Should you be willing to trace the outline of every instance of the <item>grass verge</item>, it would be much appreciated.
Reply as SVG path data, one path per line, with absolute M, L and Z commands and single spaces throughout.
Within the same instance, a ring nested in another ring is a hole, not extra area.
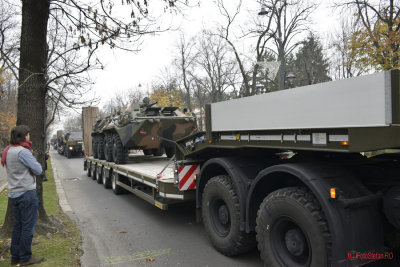
M 74 222 L 73 222 L 62 212 L 58 203 L 58 197 L 56 191 L 56 187 L 52 167 L 50 161 L 48 161 L 48 168 L 46 172 L 48 181 L 43 183 L 43 196 L 45 209 L 48 215 L 53 217 L 57 220 L 62 222 L 62 229 L 60 229 L 59 233 L 43 235 L 39 235 L 35 233 L 33 243 L 32 250 L 33 256 L 41 256 L 45 257 L 45 261 L 34 266 L 48 267 L 61 266 L 80 266 L 79 259 L 82 253 L 79 249 L 81 245 L 81 239 L 79 231 Z M 10 266 L 10 254 L 7 248 L 10 242 L 9 238 L 4 239 L 0 239 L 0 267 Z M 8 196 L 8 192 L 6 188 L 0 194 L 0 225 L 3 224 L 7 206 Z

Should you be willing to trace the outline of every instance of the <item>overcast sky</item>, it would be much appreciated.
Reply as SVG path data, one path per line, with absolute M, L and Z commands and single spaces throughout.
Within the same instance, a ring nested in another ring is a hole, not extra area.
M 105 49 L 100 53 L 101 59 L 105 66 L 105 70 L 92 72 L 91 76 L 95 81 L 92 94 L 101 98 L 101 105 L 107 102 L 108 99 L 113 96 L 115 91 L 121 92 L 130 88 L 134 88 L 141 84 L 144 91 L 147 92 L 147 88 L 150 88 L 152 81 L 155 81 L 165 67 L 170 65 L 172 59 L 175 52 L 175 45 L 180 33 L 171 31 L 155 36 L 146 36 L 140 52 L 136 53 L 137 54 L 115 50 Z M 200 6 L 191 8 L 185 11 L 185 17 L 175 16 L 173 26 L 180 26 L 180 28 L 186 36 L 191 36 L 201 30 L 203 26 L 207 28 L 212 27 L 218 23 L 222 23 L 218 10 L 212 0 L 201 0 Z M 327 38 L 327 33 L 332 32 L 334 28 L 339 26 L 337 19 L 329 6 L 333 3 L 327 0 L 317 0 L 319 6 L 313 14 L 312 18 L 313 24 L 309 27 L 322 38 Z M 241 20 L 246 20 L 245 16 L 252 15 L 248 12 L 254 11 L 254 17 L 260 8 L 256 1 L 250 0 L 243 0 L 243 4 Z M 230 0 L 225 1 L 234 7 L 236 1 Z

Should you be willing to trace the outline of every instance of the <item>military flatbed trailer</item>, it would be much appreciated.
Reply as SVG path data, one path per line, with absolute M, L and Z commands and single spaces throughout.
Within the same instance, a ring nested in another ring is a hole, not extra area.
M 103 184 L 105 188 L 111 188 L 115 194 L 119 194 L 124 190 L 128 191 L 134 194 L 157 207 L 163 210 L 167 210 L 169 204 L 195 199 L 195 191 L 179 191 L 179 179 L 174 172 L 174 166 L 175 162 L 165 157 L 154 157 L 142 155 L 131 155 L 127 164 L 120 165 L 91 157 L 86 157 L 84 161 L 84 168 L 87 172 L 88 176 L 95 180 L 100 184 Z
M 233 256 L 251 251 L 257 246 L 265 266 L 272 267 L 341 267 L 360 266 L 376 260 L 393 260 L 394 264 L 399 263 L 400 251 L 400 76 L 397 70 L 359 77 L 215 103 L 206 106 L 206 131 L 196 133 L 176 141 L 175 161 L 165 183 L 171 191 L 162 191 L 156 187 L 157 175 L 162 166 L 147 162 L 154 172 L 145 175 L 139 166 L 125 167 L 85 158 L 89 174 L 100 165 L 105 170 L 112 169 L 111 174 L 107 173 L 102 177 L 115 177 L 115 184 L 134 192 L 135 186 L 149 183 L 148 195 L 158 201 L 178 201 L 167 197 L 166 193 L 176 195 L 183 194 L 181 201 L 195 197 L 196 215 L 200 215 L 212 246 L 224 255 Z

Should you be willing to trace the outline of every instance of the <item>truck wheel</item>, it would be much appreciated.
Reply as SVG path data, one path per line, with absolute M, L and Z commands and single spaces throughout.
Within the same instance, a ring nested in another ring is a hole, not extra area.
M 72 152 L 68 150 L 66 152 L 67 155 L 66 155 L 68 159 L 72 157 L 71 156 Z
M 327 222 L 319 204 L 314 195 L 304 188 L 298 187 L 288 187 L 273 192 L 266 197 L 259 208 L 256 227 L 258 247 L 265 266 L 277 267 L 280 266 L 310 266 L 315 267 L 330 266 L 331 244 L 331 237 Z
M 124 148 L 120 138 L 118 134 L 113 134 L 113 161 L 117 164 L 124 164 L 127 162 L 128 154 L 128 150 Z
M 144 155 L 152 155 L 152 150 L 150 149 L 144 149 L 143 152 Z
M 97 136 L 93 136 L 92 141 L 92 146 L 93 156 L 96 160 L 98 157 L 97 142 Z
M 240 230 L 240 216 L 239 201 L 233 185 L 228 175 L 220 175 L 209 180 L 204 189 L 202 200 L 202 213 L 204 226 L 208 236 L 215 248 L 224 255 L 231 256 L 237 255 L 254 249 L 256 244 L 254 232 L 249 234 Z
M 173 147 L 166 147 L 165 150 L 165 152 L 168 158 L 172 158 L 174 156 L 175 152 L 175 148 Z
M 105 142 L 104 137 L 103 135 L 99 135 L 97 138 L 97 152 L 98 150 L 97 154 L 99 159 L 103 160 L 105 159 L 104 150 Z
M 99 165 L 96 172 L 96 180 L 98 184 L 102 184 L 103 180 L 102 182 L 102 178 L 103 170 L 102 172 L 103 167 L 102 169 Z
M 97 167 L 95 164 L 93 167 L 92 178 L 92 180 L 96 180 Z
M 110 180 L 109 176 L 107 176 L 106 168 L 103 167 L 102 178 L 102 180 L 104 188 L 109 189 L 107 188 L 111 188 L 111 178 Z
M 155 156 L 162 156 L 164 153 L 164 149 L 162 148 L 158 148 L 160 149 L 152 149 L 152 154 Z
M 118 195 L 123 193 L 123 188 L 116 184 L 117 180 L 118 173 L 113 171 L 111 177 L 111 183 L 112 189 L 114 193 L 114 194 Z

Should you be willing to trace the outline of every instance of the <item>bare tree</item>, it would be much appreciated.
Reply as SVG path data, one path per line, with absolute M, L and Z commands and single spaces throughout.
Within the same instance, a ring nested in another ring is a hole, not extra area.
M 280 62 L 279 79 L 279 89 L 281 90 L 285 88 L 285 81 L 286 77 L 285 62 L 287 56 L 291 54 L 296 47 L 301 44 L 301 40 L 296 41 L 296 36 L 303 32 L 307 31 L 307 27 L 309 15 L 315 10 L 316 5 L 307 1 L 297 0 L 283 0 L 279 1 L 273 0 L 260 0 L 261 7 L 264 7 L 270 19 L 272 18 L 273 22 L 267 34 L 272 38 L 275 48 L 270 50 L 275 53 L 276 53 L 277 57 Z
M 204 89 L 210 94 L 211 102 L 223 101 L 225 91 L 231 86 L 232 80 L 231 78 L 237 73 L 236 63 L 233 59 L 231 54 L 224 40 L 218 36 L 208 32 L 204 31 L 199 35 L 198 46 L 198 55 L 195 60 L 196 64 L 199 68 L 197 76 L 196 82 L 201 84 Z
M 351 51 L 349 45 L 349 41 L 351 37 L 357 29 L 357 26 L 354 20 L 354 18 L 350 17 L 346 14 L 341 16 L 341 21 L 339 30 L 335 33 L 333 33 L 329 44 L 330 48 L 330 65 L 331 71 L 330 69 L 331 76 L 335 79 L 342 79 L 360 75 L 363 72 L 355 67 L 354 59 L 351 55 Z
M 190 112 L 192 112 L 191 95 L 192 90 L 191 89 L 191 85 L 192 81 L 188 78 L 190 77 L 189 73 L 192 72 L 197 54 L 195 51 L 195 44 L 193 39 L 187 40 L 186 39 L 183 33 L 181 33 L 177 46 L 179 52 L 179 56 L 175 60 L 175 65 L 180 73 L 182 78 L 180 78 L 182 87 L 184 92 L 183 97 L 186 106 Z
M 256 28 L 246 33 L 245 35 L 251 35 L 252 37 L 256 37 L 255 52 L 254 59 L 250 64 L 250 69 L 246 67 L 246 61 L 244 57 L 240 55 L 231 32 L 236 19 L 240 12 L 241 11 L 242 1 L 240 0 L 233 13 L 229 11 L 222 0 L 217 0 L 216 3 L 219 9 L 221 15 L 225 18 L 226 24 L 221 26 L 218 31 L 217 35 L 225 40 L 231 48 L 233 52 L 238 65 L 243 82 L 241 88 L 240 96 L 247 96 L 256 94 L 257 90 L 257 78 L 260 73 L 260 66 L 256 63 L 264 60 L 267 47 L 266 46 L 268 42 L 272 38 L 271 29 L 273 18 L 271 15 L 266 21 L 261 20 L 255 21 Z M 274 0 L 272 8 L 273 8 L 279 0 Z

